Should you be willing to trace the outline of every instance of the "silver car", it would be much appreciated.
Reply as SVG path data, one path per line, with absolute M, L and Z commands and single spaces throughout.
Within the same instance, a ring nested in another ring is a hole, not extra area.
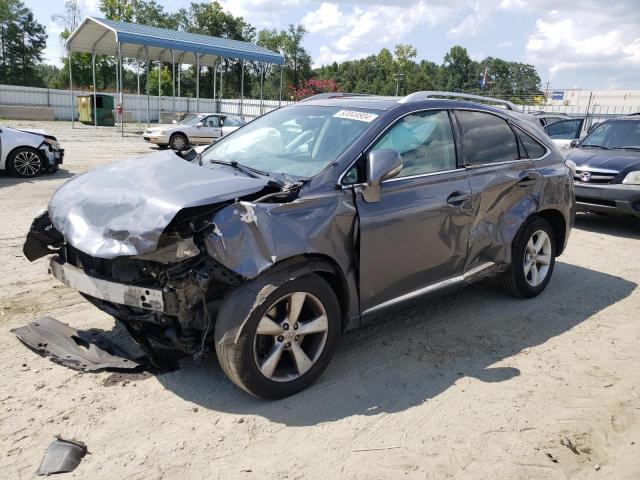
M 190 116 L 180 122 L 172 124 L 155 126 L 148 129 L 142 134 L 145 141 L 164 147 L 168 146 L 172 149 L 178 151 L 187 150 L 190 146 L 208 144 L 222 137 L 244 125 L 244 121 L 239 116 L 216 113 L 205 113 Z
M 5 170 L 15 176 L 22 177 L 33 177 L 41 173 L 56 171 L 63 160 L 64 150 L 60 148 L 57 138 L 40 130 L 20 130 L 0 125 L 0 171 Z

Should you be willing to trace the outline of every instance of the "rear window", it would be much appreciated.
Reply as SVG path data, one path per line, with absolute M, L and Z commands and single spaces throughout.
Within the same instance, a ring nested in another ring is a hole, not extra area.
M 455 115 L 461 131 L 463 156 L 466 165 L 478 165 L 511 161 L 519 159 L 518 145 L 515 134 L 507 122 L 501 118 L 492 114 L 481 112 L 456 110 Z
M 520 130 L 516 129 L 519 138 L 524 151 L 520 153 L 523 158 L 537 159 L 545 155 L 547 150 L 547 149 L 527 134 Z

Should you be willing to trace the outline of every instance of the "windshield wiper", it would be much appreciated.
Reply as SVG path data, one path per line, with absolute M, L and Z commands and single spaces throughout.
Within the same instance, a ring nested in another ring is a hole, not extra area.
M 633 150 L 640 151 L 640 146 L 624 146 L 622 147 L 615 147 L 615 149 L 624 150 Z
M 581 144 L 578 146 L 583 147 L 590 147 L 599 148 L 607 150 L 612 150 L 612 148 L 601 145 L 591 144 Z
M 285 186 L 285 182 L 278 178 L 273 177 L 269 172 L 264 171 L 251 167 L 241 164 L 236 161 L 227 161 L 214 159 L 210 159 L 209 162 L 213 164 L 217 164 L 229 166 L 253 178 L 267 178 L 279 185 L 281 187 Z M 202 157 L 199 158 L 200 164 L 202 164 Z

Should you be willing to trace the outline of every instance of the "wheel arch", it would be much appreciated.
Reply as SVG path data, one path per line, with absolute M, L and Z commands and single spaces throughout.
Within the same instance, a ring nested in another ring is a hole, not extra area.
M 547 209 L 536 212 L 532 215 L 547 220 L 553 228 L 556 242 L 556 257 L 563 253 L 565 247 L 567 232 L 567 225 L 565 217 L 559 210 L 553 209 Z
M 216 329 L 222 329 L 225 333 L 219 342 L 224 343 L 236 343 L 252 311 L 277 288 L 288 280 L 315 273 L 327 282 L 336 295 L 340 308 L 342 330 L 346 327 L 348 315 L 349 295 L 348 283 L 345 274 L 339 266 L 331 257 L 320 254 L 301 254 L 281 260 L 260 273 L 256 278 L 246 281 L 226 292 L 216 318 Z

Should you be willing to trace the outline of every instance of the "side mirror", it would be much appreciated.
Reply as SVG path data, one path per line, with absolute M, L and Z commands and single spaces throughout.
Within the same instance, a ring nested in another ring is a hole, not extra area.
M 576 148 L 578 145 L 580 140 L 578 139 L 574 139 L 570 141 L 569 148 Z
M 402 159 L 399 153 L 395 150 L 387 149 L 382 150 L 375 150 L 370 152 L 367 157 L 367 167 L 366 171 L 367 175 L 366 185 L 362 192 L 364 200 L 369 203 L 380 201 L 380 184 L 385 180 L 396 176 L 402 170 Z
M 203 127 L 203 122 L 199 122 L 195 124 L 196 129 L 197 128 L 199 128 Z

